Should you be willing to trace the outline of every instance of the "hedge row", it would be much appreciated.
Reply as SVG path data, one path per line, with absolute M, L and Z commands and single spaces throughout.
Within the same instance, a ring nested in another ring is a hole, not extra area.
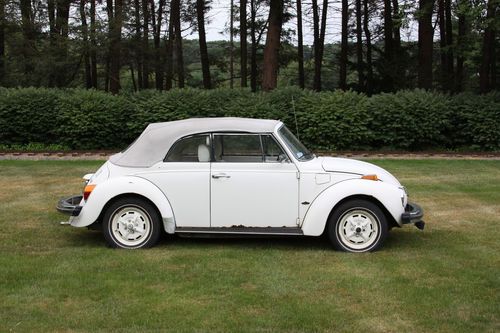
M 419 90 L 377 95 L 370 97 L 350 91 L 344 92 L 339 91 L 318 93 L 294 88 L 279 89 L 269 93 L 254 94 L 246 90 L 232 89 L 207 90 L 185 89 L 166 92 L 146 91 L 134 94 L 114 96 L 100 91 L 74 89 L 62 90 L 54 89 L 25 88 L 21 89 L 0 89 L 0 144 L 5 146 L 34 143 L 66 146 L 73 149 L 114 149 L 126 147 L 150 123 L 196 117 L 230 116 L 281 119 L 294 131 L 298 131 L 301 140 L 313 149 L 330 150 L 389 149 L 406 150 L 451 149 L 500 150 L 500 94 L 477 95 L 465 94 L 451 96 L 439 93 Z

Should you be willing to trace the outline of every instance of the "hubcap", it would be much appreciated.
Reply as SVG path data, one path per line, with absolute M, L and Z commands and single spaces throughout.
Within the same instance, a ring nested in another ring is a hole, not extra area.
M 375 215 L 371 211 L 364 209 L 356 208 L 347 212 L 340 218 L 340 222 L 337 224 L 339 239 L 344 245 L 352 249 L 361 251 L 367 249 L 376 242 L 379 234 L 379 222 Z
M 111 232 L 114 237 L 120 244 L 131 247 L 137 246 L 146 241 L 150 234 L 151 228 L 151 219 L 148 213 L 136 206 L 126 206 L 118 209 L 113 213 L 111 224 L 110 223 Z

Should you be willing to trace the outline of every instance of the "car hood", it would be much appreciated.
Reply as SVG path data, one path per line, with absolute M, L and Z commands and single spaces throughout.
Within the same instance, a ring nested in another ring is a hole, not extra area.
M 356 174 L 363 175 L 372 174 L 376 174 L 379 179 L 385 182 L 390 183 L 396 186 L 401 186 L 400 182 L 390 173 L 384 169 L 375 165 L 370 163 L 352 159 L 341 158 L 327 157 L 319 157 L 323 169 L 328 172 L 335 172 Z

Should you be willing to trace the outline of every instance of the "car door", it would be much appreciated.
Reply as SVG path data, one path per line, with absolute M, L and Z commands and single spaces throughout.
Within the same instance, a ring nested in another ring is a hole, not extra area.
M 242 133 L 213 133 L 213 161 L 211 169 L 211 227 L 296 227 L 298 215 L 298 184 L 297 169 L 271 135 L 265 135 Z
M 210 227 L 210 142 L 210 134 L 201 134 L 187 137 L 181 139 L 172 146 L 163 162 L 156 165 L 153 171 L 145 175 L 140 175 L 149 180 L 161 189 L 166 196 L 173 210 L 176 227 Z

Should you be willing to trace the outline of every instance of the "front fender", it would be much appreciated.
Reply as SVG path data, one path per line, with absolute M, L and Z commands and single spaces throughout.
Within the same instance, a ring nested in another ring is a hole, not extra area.
M 83 206 L 80 214 L 72 219 L 71 225 L 77 227 L 83 227 L 88 226 L 95 222 L 99 217 L 103 209 L 108 202 L 119 195 L 128 194 L 134 194 L 142 196 L 150 200 L 158 209 L 161 215 L 165 229 L 169 233 L 173 233 L 175 228 L 174 214 L 171 206 L 166 196 L 159 188 L 149 181 L 143 178 L 135 176 L 123 176 L 110 179 L 97 185 L 92 192 L 86 202 L 82 201 Z
M 407 199 L 403 189 L 388 183 L 380 181 L 375 181 L 359 179 L 350 179 L 334 184 L 326 189 L 313 201 L 304 218 L 302 229 L 304 235 L 314 236 L 318 236 L 322 234 L 324 230 L 329 216 L 334 207 L 342 200 L 348 197 L 358 195 L 363 195 L 373 197 L 381 203 L 394 218 L 397 223 L 401 225 L 401 215 L 404 211 L 404 207 Z

